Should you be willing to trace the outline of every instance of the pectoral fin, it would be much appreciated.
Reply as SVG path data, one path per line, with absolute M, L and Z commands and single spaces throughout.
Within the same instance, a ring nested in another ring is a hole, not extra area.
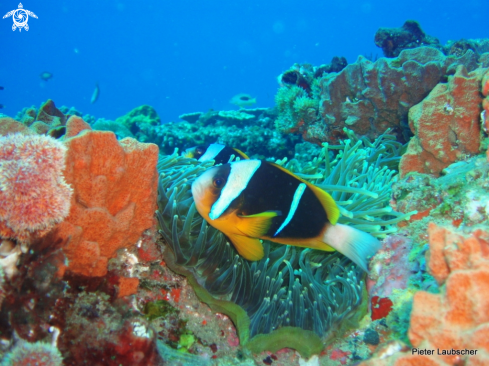
M 237 229 L 247 236 L 254 238 L 259 238 L 265 235 L 270 227 L 272 223 L 272 219 L 280 214 L 279 212 L 275 211 L 266 211 L 258 214 L 243 216 L 237 215 L 240 219 L 237 225 Z
M 250 261 L 257 261 L 263 258 L 264 254 L 263 244 L 257 239 L 239 235 L 234 235 L 229 237 L 231 241 L 240 255 L 246 259 Z

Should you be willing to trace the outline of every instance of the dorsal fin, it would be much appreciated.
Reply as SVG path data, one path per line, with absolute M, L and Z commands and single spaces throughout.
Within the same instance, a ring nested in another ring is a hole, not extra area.
M 241 157 L 239 158 L 246 159 L 250 159 L 245 153 L 240 150 L 236 148 L 232 148 L 233 150 L 237 152 L 237 154 Z
M 331 224 L 335 225 L 339 219 L 340 213 L 338 206 L 334 200 L 329 194 L 313 184 L 302 179 L 285 168 L 281 166 L 274 163 L 268 163 L 288 174 L 301 182 L 306 184 L 313 192 L 318 199 L 325 210 L 327 214 L 329 220 Z

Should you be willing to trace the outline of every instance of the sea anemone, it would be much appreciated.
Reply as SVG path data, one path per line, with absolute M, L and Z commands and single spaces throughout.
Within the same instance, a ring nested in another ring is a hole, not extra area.
M 248 337 L 269 333 L 286 326 L 297 327 L 323 337 L 336 328 L 343 319 L 353 313 L 362 302 L 364 284 L 362 270 L 339 252 L 331 253 L 264 242 L 265 256 L 261 261 L 249 262 L 240 256 L 222 233 L 207 224 L 196 211 L 190 189 L 193 180 L 211 166 L 212 162 L 201 163 L 193 159 L 179 157 L 176 151 L 173 155 L 161 157 L 158 168 L 160 172 L 158 206 L 157 214 L 161 233 L 171 250 L 166 252 L 167 263 L 179 272 L 190 277 L 198 295 L 225 311 L 226 304 L 237 304 L 248 315 L 244 317 L 234 310 L 228 312 L 238 328 L 242 343 L 246 343 Z M 388 205 L 391 184 L 396 173 L 386 166 L 396 161 L 394 155 L 401 147 L 384 134 L 373 143 L 361 139 L 352 145 L 350 140 L 339 146 L 329 147 L 325 145 L 319 157 L 302 166 L 296 160 L 277 162 L 312 182 L 329 191 L 341 206 L 343 216 L 341 221 L 371 233 L 376 236 L 382 236 L 395 230 L 394 224 L 408 216 L 393 212 Z M 330 161 L 330 148 L 339 150 L 336 158 Z

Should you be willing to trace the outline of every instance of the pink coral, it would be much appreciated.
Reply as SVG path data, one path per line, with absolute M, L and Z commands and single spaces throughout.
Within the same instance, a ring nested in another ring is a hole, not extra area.
M 408 258 L 412 247 L 412 241 L 404 236 L 398 235 L 393 235 L 383 240 L 381 248 L 372 259 L 370 266 L 371 270 L 367 282 L 367 287 L 371 297 L 377 296 L 380 298 L 389 297 L 392 293 L 393 289 L 405 289 L 412 271 Z
M 48 136 L 42 136 L 15 134 L 0 137 L 0 237 L 15 239 L 23 243 L 28 243 L 37 236 L 41 236 L 46 233 L 65 218 L 69 212 L 72 191 L 70 187 L 65 181 L 62 173 L 65 166 L 66 147 L 60 142 Z

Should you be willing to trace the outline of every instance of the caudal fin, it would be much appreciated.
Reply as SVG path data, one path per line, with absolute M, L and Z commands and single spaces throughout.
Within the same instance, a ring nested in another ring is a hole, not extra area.
M 380 242 L 374 237 L 366 233 L 349 226 L 340 224 L 336 224 L 329 227 L 326 231 L 323 237 L 323 241 L 330 246 L 350 259 L 358 265 L 365 271 L 368 272 L 367 265 L 367 260 L 374 255 L 380 247 Z

